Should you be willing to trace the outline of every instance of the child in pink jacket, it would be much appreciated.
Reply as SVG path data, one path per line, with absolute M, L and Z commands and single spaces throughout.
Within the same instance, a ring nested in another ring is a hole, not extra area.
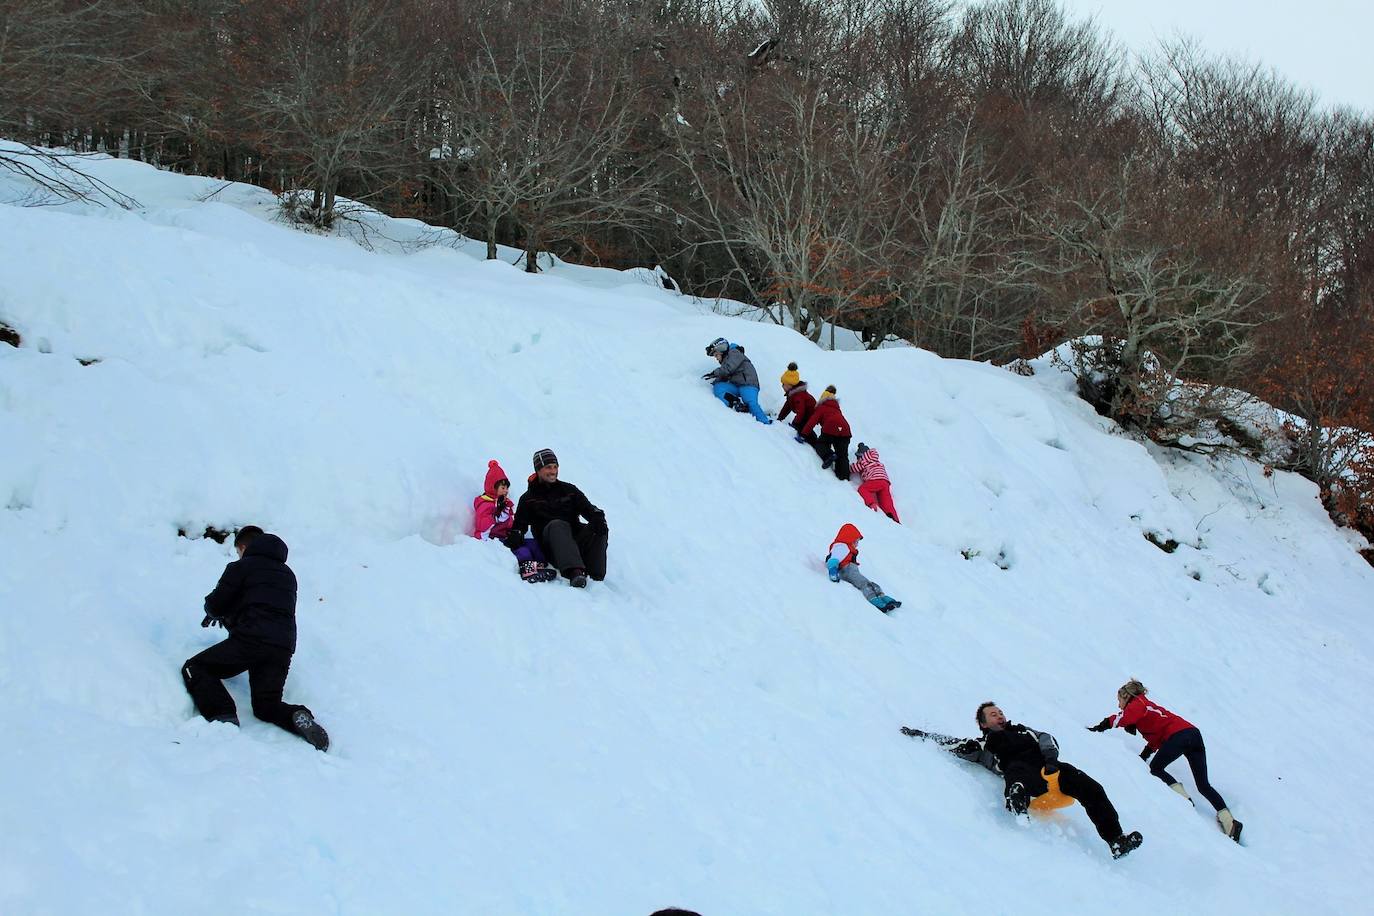
M 881 462 L 878 451 L 860 442 L 856 450 L 856 459 L 850 468 L 861 475 L 862 481 L 858 489 L 860 496 L 868 507 L 876 511 L 880 509 L 895 522 L 900 523 L 891 494 L 891 484 L 885 467 Z
M 484 492 L 474 499 L 474 522 L 472 537 L 501 543 L 513 526 L 515 508 L 509 497 L 510 481 L 497 461 L 490 459 L 484 482 Z M 527 537 L 522 545 L 511 549 L 518 561 L 521 578 L 528 582 L 545 582 L 557 579 L 557 572 L 546 563 L 538 544 L 533 537 Z

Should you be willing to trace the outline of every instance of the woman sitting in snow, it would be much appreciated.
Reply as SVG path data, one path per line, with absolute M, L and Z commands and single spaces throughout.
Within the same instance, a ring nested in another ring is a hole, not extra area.
M 513 526 L 514 507 L 508 496 L 510 481 L 497 461 L 490 460 L 485 479 L 483 493 L 474 499 L 474 523 L 472 537 L 483 540 L 502 542 Z M 511 549 L 518 561 L 520 575 L 526 582 L 547 582 L 557 578 L 557 572 L 547 565 L 537 542 L 531 537 L 526 537 L 520 545 Z
M 865 504 L 875 511 L 882 510 L 892 521 L 900 523 L 891 494 L 890 480 L 877 450 L 871 448 L 860 442 L 856 449 L 856 459 L 851 467 L 861 475 L 862 482 L 857 490 Z
M 1140 681 L 1131 679 L 1117 691 L 1117 698 L 1121 713 L 1108 716 L 1088 730 L 1102 732 L 1119 726 L 1133 734 L 1137 732 L 1146 739 L 1146 747 L 1140 757 L 1150 762 L 1150 772 L 1179 794 L 1191 801 L 1185 787 L 1165 769 L 1181 756 L 1186 758 L 1192 772 L 1197 790 L 1216 808 L 1218 826 L 1229 837 L 1238 842 L 1243 824 L 1232 816 L 1223 798 L 1209 783 L 1205 747 L 1199 730 L 1188 721 L 1146 698 L 1148 691 Z
M 830 580 L 839 583 L 842 579 L 861 591 L 865 598 L 882 612 L 886 613 L 901 606 L 900 602 L 885 594 L 880 586 L 866 578 L 858 569 L 858 543 L 863 537 L 854 525 L 846 523 L 840 529 L 830 547 L 826 562 Z

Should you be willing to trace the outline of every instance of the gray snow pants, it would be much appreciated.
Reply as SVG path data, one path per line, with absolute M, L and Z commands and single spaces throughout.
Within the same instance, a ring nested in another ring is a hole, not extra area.
M 870 600 L 884 594 L 883 589 L 862 574 L 855 563 L 850 563 L 842 568 L 839 573 L 842 580 L 848 582 L 856 588 L 860 590 L 866 599 Z

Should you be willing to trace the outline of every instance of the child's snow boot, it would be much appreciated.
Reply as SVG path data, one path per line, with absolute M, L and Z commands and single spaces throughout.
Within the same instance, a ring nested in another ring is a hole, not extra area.
M 292 727 L 294 732 L 318 750 L 327 751 L 329 744 L 329 739 L 327 733 L 313 718 L 312 714 L 307 710 L 303 708 L 297 710 L 292 717 Z
M 1141 845 L 1143 841 L 1142 835 L 1137 830 L 1120 837 L 1109 844 L 1113 858 L 1118 859 L 1123 857 Z
M 1243 825 L 1240 821 L 1236 820 L 1227 808 L 1221 808 L 1217 814 L 1217 821 L 1221 831 L 1238 844 Z
M 556 580 L 559 576 L 557 570 L 547 563 L 541 563 L 537 572 L 532 581 L 540 583 L 550 582 Z
M 547 579 L 541 577 L 541 564 L 534 560 L 524 560 L 519 562 L 519 569 L 522 580 L 532 583 L 547 581 Z

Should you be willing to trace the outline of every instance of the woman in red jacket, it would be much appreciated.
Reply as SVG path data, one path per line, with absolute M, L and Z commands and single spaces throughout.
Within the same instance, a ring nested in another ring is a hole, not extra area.
M 1224 799 L 1209 783 L 1205 747 L 1199 730 L 1185 719 L 1146 698 L 1148 691 L 1140 681 L 1131 679 L 1117 691 L 1117 698 L 1121 712 L 1105 718 L 1089 730 L 1103 733 L 1113 727 L 1121 727 L 1132 733 L 1138 732 L 1147 742 L 1141 757 L 1150 762 L 1150 772 L 1185 798 L 1189 798 L 1186 788 L 1166 771 L 1166 767 L 1181 756 L 1185 757 L 1191 769 L 1197 789 L 1217 810 L 1217 821 L 1222 831 L 1238 842 L 1243 824 L 1231 815 Z

